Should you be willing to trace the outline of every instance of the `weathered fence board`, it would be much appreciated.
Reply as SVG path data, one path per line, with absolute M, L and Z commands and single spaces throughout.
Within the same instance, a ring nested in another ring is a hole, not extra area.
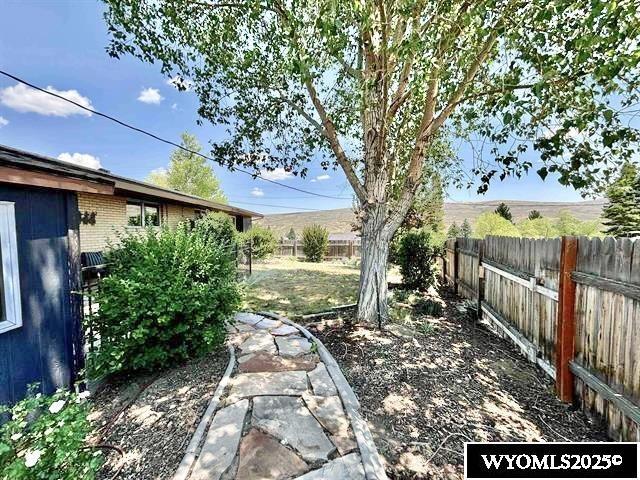
M 570 280 L 575 287 L 575 298 L 569 310 L 573 320 L 572 352 L 571 371 L 575 393 L 585 411 L 598 415 L 606 421 L 610 435 L 613 439 L 640 441 L 640 428 L 636 420 L 640 414 L 640 240 L 604 238 L 596 239 L 579 238 L 575 270 L 571 272 Z M 519 345 L 525 354 L 555 378 L 558 343 L 557 338 L 560 272 L 561 239 L 532 239 L 497 237 L 488 237 L 484 240 L 460 238 L 447 240 L 444 256 L 439 262 L 444 282 L 455 287 L 461 296 L 477 301 L 484 316 Z
M 361 254 L 361 241 L 359 240 L 329 240 L 328 252 L 325 258 L 330 259 L 359 258 Z M 280 240 L 276 254 L 278 256 L 285 256 L 304 257 L 304 249 L 301 241 L 293 240 Z

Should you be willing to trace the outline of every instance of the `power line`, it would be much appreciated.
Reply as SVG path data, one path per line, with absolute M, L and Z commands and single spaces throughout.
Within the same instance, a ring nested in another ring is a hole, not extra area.
M 302 207 L 281 205 L 265 204 L 248 202 L 240 201 L 235 201 L 234 199 L 234 203 L 246 205 L 248 205 L 266 207 L 284 208 L 291 209 L 310 211 L 323 211 L 320 209 L 306 208 Z
M 156 140 L 175 147 L 213 162 L 218 163 L 212 158 L 199 152 L 194 151 L 172 141 L 159 136 L 146 130 L 127 123 L 109 115 L 87 107 L 53 92 L 49 91 L 0 69 L 0 74 L 39 91 L 74 105 L 79 108 L 101 117 L 108 119 L 122 126 L 152 138 Z M 240 172 L 273 184 L 296 191 L 310 195 L 326 198 L 335 199 L 350 199 L 345 197 L 331 196 L 309 191 L 285 184 L 263 177 L 259 174 L 255 174 L 246 170 L 236 167 L 231 167 L 232 171 L 236 170 Z

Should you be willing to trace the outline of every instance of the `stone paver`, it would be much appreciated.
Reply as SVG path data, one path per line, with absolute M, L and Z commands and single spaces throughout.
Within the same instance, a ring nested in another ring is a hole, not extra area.
M 292 358 L 286 358 L 262 352 L 245 355 L 238 359 L 238 370 L 243 373 L 268 372 L 296 371 L 309 371 L 314 369 L 319 361 L 317 355 L 307 355 L 302 357 Z
M 359 480 L 364 480 L 365 476 L 364 469 L 359 455 L 355 453 L 337 458 L 325 464 L 322 468 L 309 472 L 304 475 L 297 477 L 297 480 L 326 480 L 330 479 Z
M 312 386 L 314 394 L 317 396 L 337 396 L 337 390 L 334 383 L 329 375 L 324 363 L 319 363 L 315 369 L 308 373 L 308 376 Z
M 283 325 L 279 327 L 271 330 L 271 334 L 275 336 L 285 336 L 293 334 L 299 334 L 299 330 L 296 328 L 290 325 Z
M 280 327 L 282 324 L 282 322 L 273 320 L 266 318 L 261 321 L 256 324 L 255 323 L 255 328 L 260 329 L 270 329 Z
M 249 400 L 243 400 L 218 411 L 213 420 L 202 448 L 190 477 L 193 480 L 218 480 L 233 462 L 238 448 L 245 418 L 249 405 Z
M 283 356 L 295 357 L 310 353 L 312 345 L 306 338 L 300 337 L 285 336 L 275 338 L 278 348 L 279 354 Z
M 259 352 L 265 352 L 273 354 L 276 354 L 277 352 L 273 337 L 267 332 L 261 331 L 249 335 L 242 343 L 239 347 L 243 355 Z
M 282 318 L 274 320 L 265 315 L 238 313 L 228 328 L 228 345 L 235 353 L 235 366 L 231 363 L 224 381 L 228 386 L 210 425 L 200 452 L 195 448 L 182 459 L 187 466 L 174 476 L 174 480 L 269 480 L 273 479 L 324 480 L 365 480 L 365 473 L 370 480 L 387 480 L 383 469 L 371 469 L 372 459 L 378 459 L 372 439 L 366 440 L 367 429 L 357 414 L 359 408 L 355 397 L 331 355 L 319 343 L 318 352 L 305 336 L 308 332 Z M 191 443 L 199 445 L 202 437 L 195 434 Z
M 228 399 L 229 403 L 239 400 L 237 399 L 267 395 L 301 395 L 307 391 L 307 376 L 305 371 L 290 371 L 288 372 L 277 372 L 245 373 L 239 374 L 231 381 L 231 388 Z
M 283 396 L 254 397 L 252 419 L 252 425 L 257 427 L 267 432 L 293 448 L 306 460 L 310 462 L 327 461 L 329 457 L 336 449 L 324 433 L 321 426 L 304 405 L 300 398 Z
M 301 475 L 309 470 L 309 465 L 273 437 L 253 428 L 242 440 L 239 453 L 239 465 L 235 480 L 287 479 Z
M 244 323 L 252 326 L 267 318 L 260 315 L 244 312 L 236 313 L 235 318 L 236 322 Z

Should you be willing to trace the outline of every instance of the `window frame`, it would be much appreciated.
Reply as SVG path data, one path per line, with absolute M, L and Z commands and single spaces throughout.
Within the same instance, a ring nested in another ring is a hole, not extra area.
M 2 287 L 0 292 L 3 296 L 3 300 L 0 321 L 0 334 L 4 333 L 11 330 L 22 327 L 23 323 L 22 319 L 21 296 L 19 268 L 19 260 L 17 248 L 17 237 L 15 219 L 15 204 L 12 202 L 4 202 L 0 201 L 0 241 L 1 259 L 2 265 L 0 271 L 2 274 Z
M 128 228 L 147 228 L 146 215 L 146 208 L 147 206 L 156 208 L 158 217 L 158 225 L 149 225 L 150 227 L 155 228 L 160 228 L 162 225 L 162 204 L 157 202 L 148 202 L 144 200 L 132 198 L 127 198 L 127 206 L 134 205 L 139 208 L 140 212 L 139 213 L 141 221 L 141 225 L 127 225 L 127 229 Z M 128 224 L 129 215 L 127 213 L 127 224 Z

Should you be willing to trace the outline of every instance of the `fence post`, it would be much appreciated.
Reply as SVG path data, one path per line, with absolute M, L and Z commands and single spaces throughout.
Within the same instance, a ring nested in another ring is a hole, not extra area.
M 482 319 L 482 302 L 484 294 L 484 267 L 482 266 L 484 251 L 484 239 L 480 239 L 478 242 L 478 274 L 477 297 L 477 319 L 480 320 Z
M 293 255 L 294 259 L 297 258 L 297 240 L 295 237 L 293 240 Z
M 578 247 L 578 241 L 576 237 L 568 236 L 563 236 L 561 245 L 560 262 L 560 269 L 557 318 L 556 357 L 556 388 L 558 396 L 563 402 L 573 402 L 573 375 L 570 370 L 569 363 L 574 359 L 575 325 L 575 297 L 576 285 L 570 276 L 576 267 Z
M 454 259 L 453 272 L 454 290 L 455 294 L 458 294 L 458 276 L 459 270 L 458 263 L 459 257 L 458 242 L 458 238 L 456 237 L 454 241 Z
M 349 240 L 348 243 L 348 258 L 350 259 L 352 258 L 353 242 L 354 241 Z

